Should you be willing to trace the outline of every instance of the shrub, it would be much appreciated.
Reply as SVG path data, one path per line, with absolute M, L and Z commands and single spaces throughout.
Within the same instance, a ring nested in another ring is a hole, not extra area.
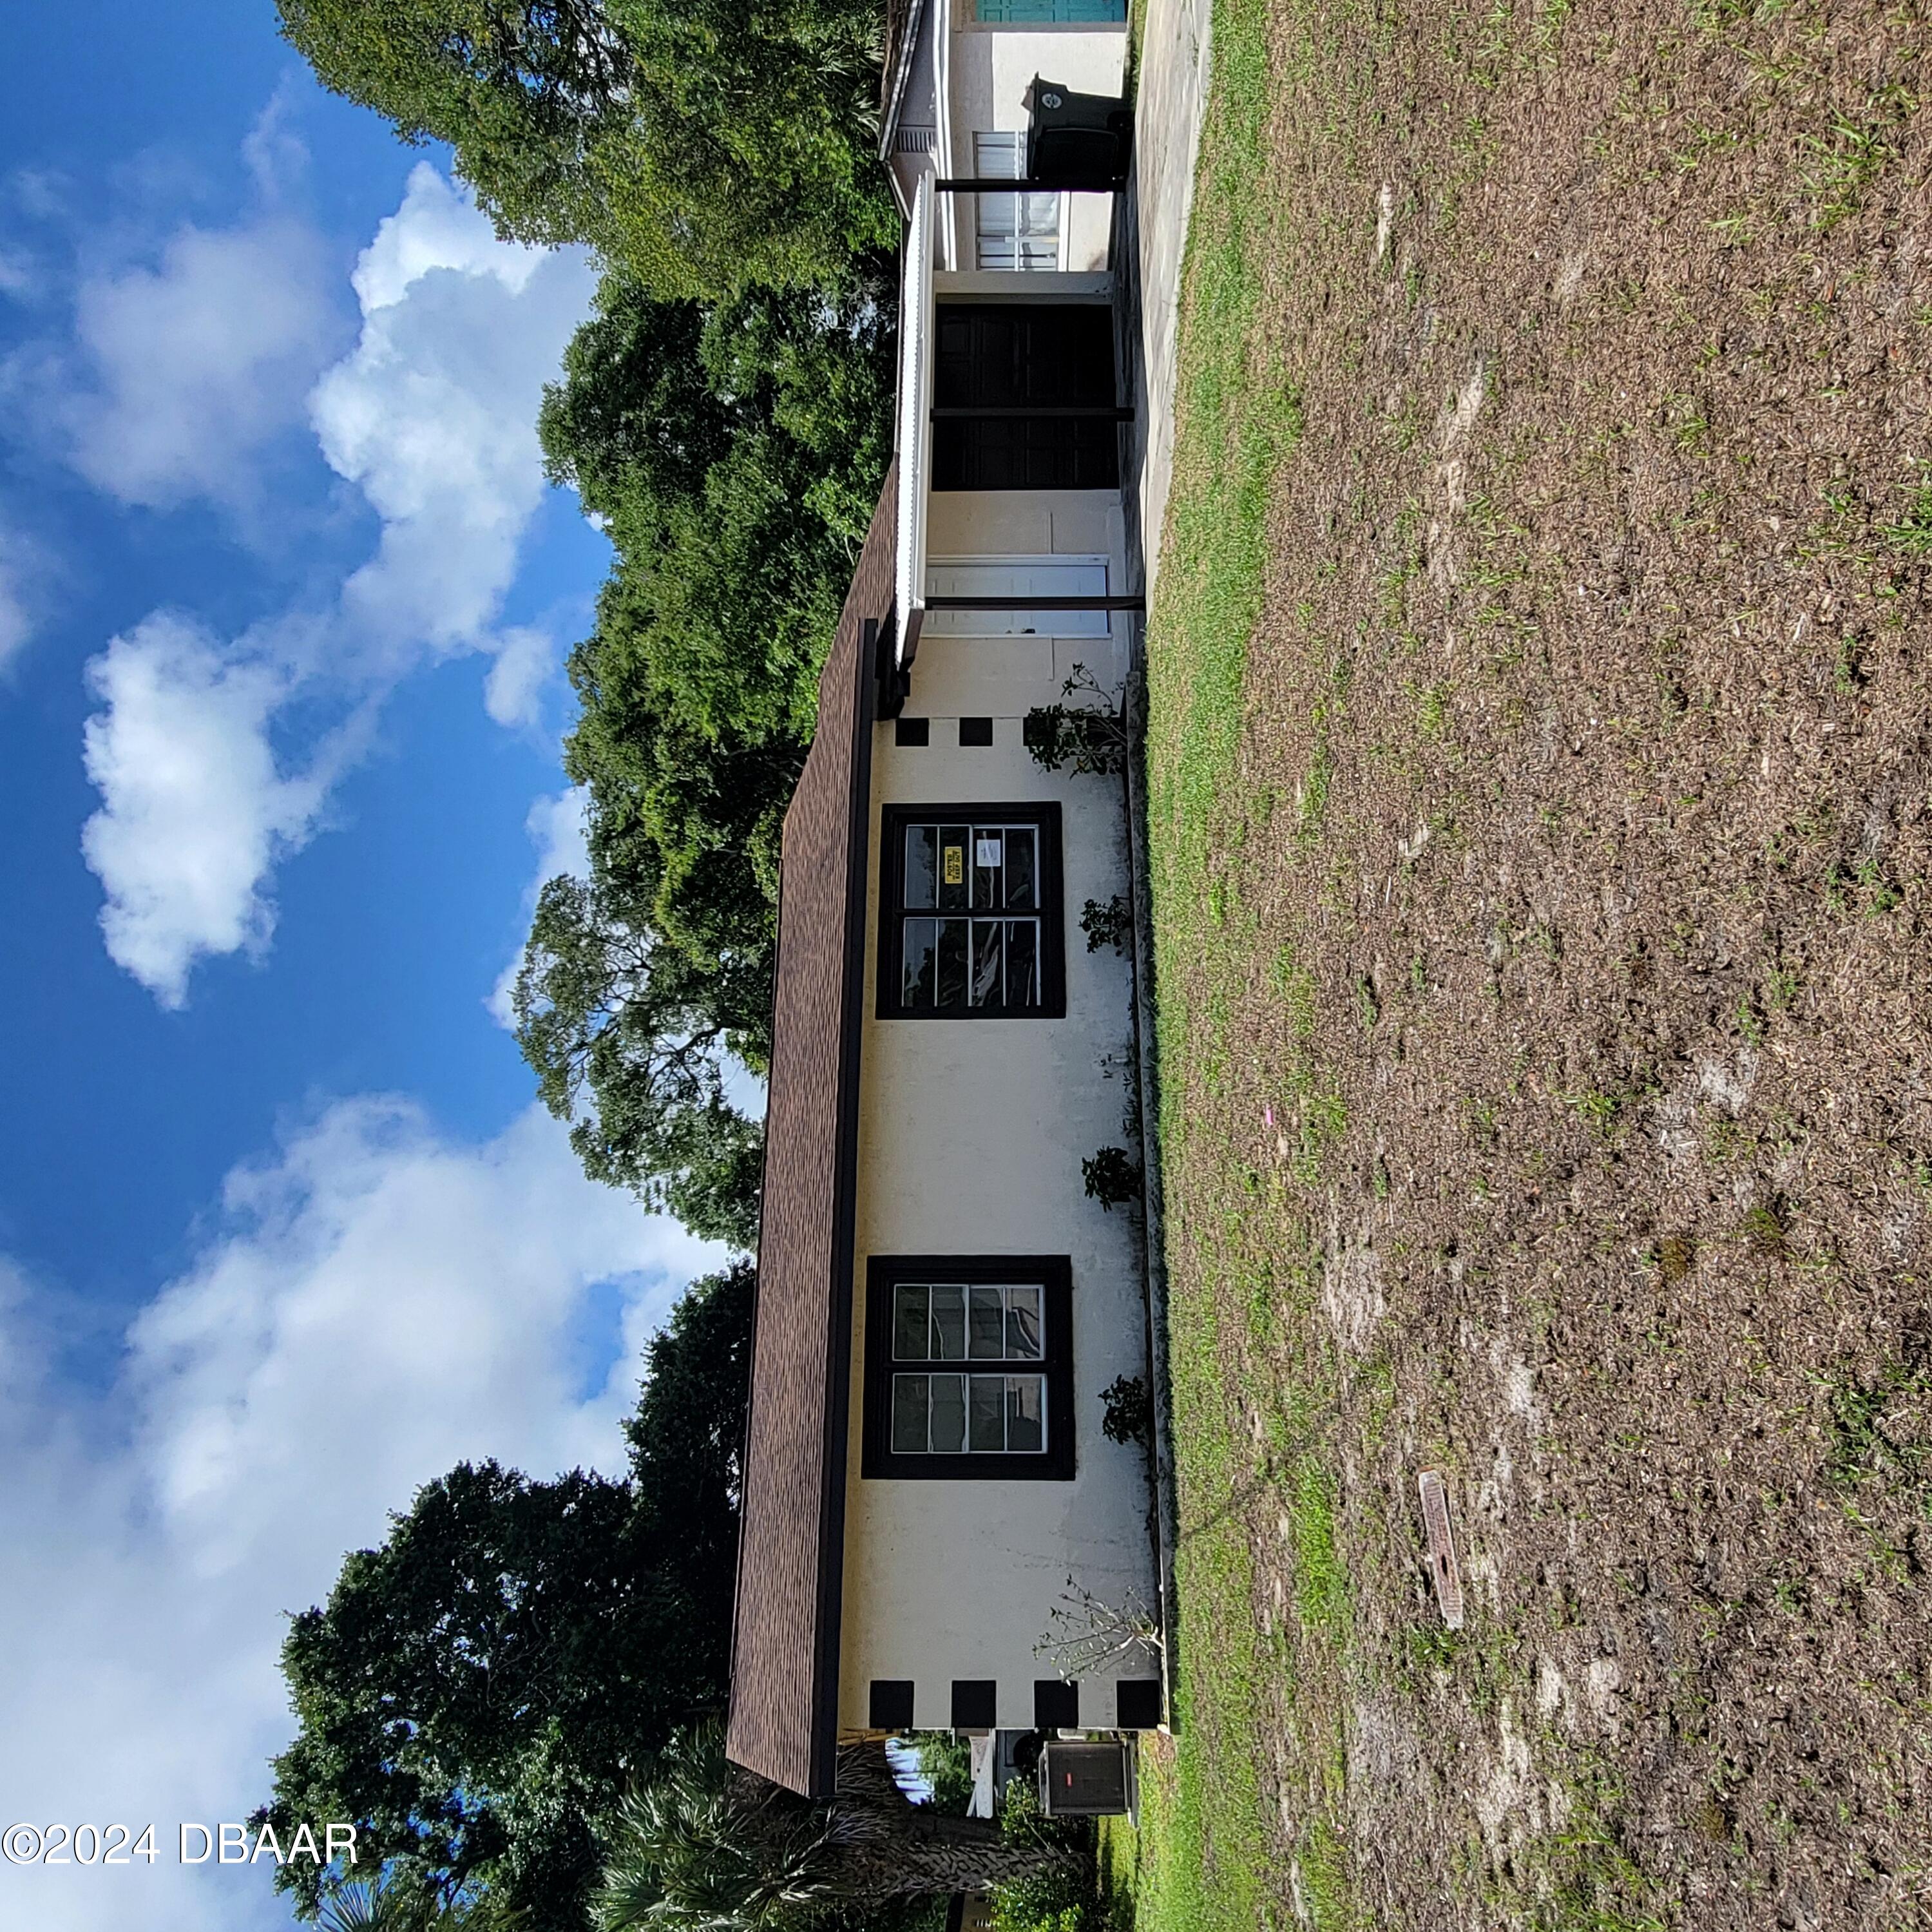
M 1126 896 L 1118 894 L 1106 902 L 1090 899 L 1086 902 L 1079 920 L 1090 952 L 1098 951 L 1103 945 L 1112 945 L 1117 952 L 1125 953 L 1131 932 L 1131 910 Z
M 995 1888 L 990 1894 L 994 1932 L 1106 1932 L 1107 1920 L 1099 1900 L 1096 1862 L 1096 1834 L 1090 1820 L 1048 1818 L 1040 1810 L 1035 1794 L 1024 1780 L 1017 1779 L 1008 1785 L 1001 1807 L 1001 1835 L 1010 1842 L 1046 1844 L 1072 1854 L 1076 1862 L 1063 1870 Z
M 1142 1181 L 1139 1168 L 1124 1148 L 1107 1146 L 1082 1162 L 1084 1192 L 1109 1211 L 1114 1206 L 1130 1203 L 1136 1196 Z
M 1030 710 L 1023 726 L 1023 740 L 1036 761 L 1048 770 L 1057 771 L 1070 763 L 1076 772 L 1114 776 L 1125 771 L 1130 745 L 1126 723 L 1084 665 L 1076 665 L 1063 687 L 1063 697 L 1091 700 L 1073 704 L 1063 703 Z
M 1151 1396 L 1143 1378 L 1121 1376 L 1101 1394 L 1104 1408 L 1102 1432 L 1108 1439 L 1120 1444 L 1149 1444 L 1152 1440 L 1153 1416 Z

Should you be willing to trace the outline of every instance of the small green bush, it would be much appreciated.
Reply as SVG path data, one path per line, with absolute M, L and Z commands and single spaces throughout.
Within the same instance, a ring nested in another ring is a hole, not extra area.
M 991 1896 L 994 1932 L 1109 1932 L 1108 1918 L 1100 1899 L 1094 1826 L 1090 1820 L 1048 1818 L 1040 1812 L 1034 1792 L 1025 1780 L 1016 1778 L 1006 1790 L 1001 1809 L 1001 1834 L 1010 1841 L 1049 1844 L 1072 1855 L 1065 1870 L 993 1889 Z
M 1132 1202 L 1141 1185 L 1141 1170 L 1124 1148 L 1108 1146 L 1082 1162 L 1084 1192 L 1107 1210 Z

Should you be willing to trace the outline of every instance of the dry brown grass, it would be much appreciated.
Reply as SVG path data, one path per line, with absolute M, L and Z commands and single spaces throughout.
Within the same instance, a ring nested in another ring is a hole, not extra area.
M 1217 47 L 1266 47 L 1264 104 L 1211 103 L 1186 304 L 1175 505 L 1150 640 L 1150 735 L 1177 1422 L 1183 1460 L 1184 1738 L 1152 1783 L 1147 1922 L 1440 1925 L 1894 1927 L 1923 1922 L 1931 1870 L 1932 1057 L 1924 943 L 1932 844 L 1927 593 L 1932 561 L 1932 209 L 1922 9 L 1875 5 L 1348 4 L 1272 0 L 1217 9 Z M 1414 1474 L 1450 1475 L 1472 1608 L 1460 1639 L 1438 1630 L 1423 1568 Z M 1245 447 L 1268 480 L 1258 570 L 1226 529 Z M 1265 166 L 1238 223 L 1208 193 L 1242 164 L 1240 113 L 1261 114 Z M 1274 414 L 1245 445 L 1256 396 L 1295 399 L 1298 442 Z

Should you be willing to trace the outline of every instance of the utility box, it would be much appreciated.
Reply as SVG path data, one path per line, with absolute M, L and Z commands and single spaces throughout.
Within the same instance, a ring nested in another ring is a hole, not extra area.
M 1134 1809 L 1135 1786 L 1134 1746 L 1123 1741 L 1051 1738 L 1042 1749 L 1038 1771 L 1038 1798 L 1042 1813 L 1053 1816 L 1130 1816 Z
M 1124 187 L 1132 155 L 1133 112 L 1125 98 L 1080 93 L 1036 76 L 1025 98 L 1030 116 L 1027 175 L 1043 188 L 1110 191 Z

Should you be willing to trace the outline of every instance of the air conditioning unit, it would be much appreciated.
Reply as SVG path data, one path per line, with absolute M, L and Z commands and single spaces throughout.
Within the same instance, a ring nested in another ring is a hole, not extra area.
M 1039 1808 L 1047 1816 L 1088 1816 L 1130 1814 L 1133 1808 L 1135 1773 L 1133 1745 L 1123 1741 L 1049 1738 L 1042 1750 L 1038 1770 Z

